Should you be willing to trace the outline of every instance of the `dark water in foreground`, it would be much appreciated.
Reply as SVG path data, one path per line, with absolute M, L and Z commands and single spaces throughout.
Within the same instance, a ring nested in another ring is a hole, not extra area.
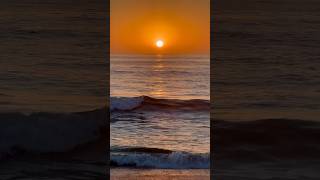
M 320 159 L 319 155 L 320 149 L 320 89 L 319 62 L 320 55 L 317 47 L 320 41 L 319 28 L 319 2 L 311 0 L 303 1 L 294 0 L 290 1 L 284 0 L 277 1 L 273 0 L 264 1 L 250 0 L 238 1 L 227 0 L 218 2 L 213 8 L 213 29 L 214 38 L 212 42 L 213 47 L 212 54 L 213 62 L 211 68 L 212 74 L 211 78 L 213 103 L 212 107 L 213 127 L 213 134 L 214 172 L 217 179 L 319 179 L 320 175 L 317 170 L 320 165 Z
M 107 124 L 107 116 L 106 109 L 101 109 L 106 106 L 107 82 L 107 40 L 106 17 L 108 9 L 105 1 L 93 0 L 66 1 L 62 0 L 47 1 L 37 0 L 24 1 L 14 0 L 5 0 L 0 2 L 0 85 L 0 179 L 105 179 L 106 165 L 106 157 L 105 150 L 107 146 L 105 128 Z
M 50 180 L 57 179 L 66 180 L 75 179 L 79 180 L 98 179 L 102 179 L 106 178 L 105 170 L 106 166 L 103 164 L 98 164 L 94 162 L 79 161 L 75 160 L 62 161 L 52 160 L 51 162 L 47 160 L 23 159 L 7 162 L 5 165 L 1 164 L 0 165 L 1 170 L 0 175 L 1 179 L 5 180 L 22 179 L 41 179 Z

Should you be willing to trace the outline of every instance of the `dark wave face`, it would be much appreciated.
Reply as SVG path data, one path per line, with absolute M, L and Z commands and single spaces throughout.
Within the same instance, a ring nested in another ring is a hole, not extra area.
M 156 110 L 176 110 L 174 111 L 181 110 L 202 111 L 209 111 L 210 107 L 210 102 L 207 100 L 195 99 L 189 100 L 167 99 L 159 99 L 146 96 L 140 96 L 138 97 L 111 97 L 111 101 L 110 110 L 113 111 L 123 111 L 138 110 L 136 109 L 143 110 L 151 110 L 149 111 Z
M 129 148 L 121 148 L 113 149 L 111 155 L 111 166 L 118 167 L 123 167 L 146 168 L 153 168 L 174 169 L 202 169 L 209 168 L 210 162 L 210 157 L 208 153 L 193 153 L 174 151 L 163 149 L 154 148 L 138 147 L 133 147 Z
M 84 149 L 90 150 L 93 153 L 103 152 L 102 157 L 105 156 L 104 148 L 93 149 L 99 144 L 105 144 L 107 120 L 107 113 L 106 108 L 102 108 L 96 110 L 84 112 L 72 113 L 35 113 L 28 115 L 17 113 L 0 113 L 0 159 L 12 158 L 22 154 L 42 155 L 51 154 L 63 154 L 72 152 L 71 157 L 79 152 Z

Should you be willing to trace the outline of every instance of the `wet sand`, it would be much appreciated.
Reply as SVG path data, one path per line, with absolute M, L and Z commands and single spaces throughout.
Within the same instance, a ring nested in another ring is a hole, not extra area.
M 168 169 L 141 169 L 119 168 L 112 168 L 111 171 L 111 180 L 164 180 L 173 180 L 171 179 L 178 180 L 209 180 L 210 178 L 210 174 L 209 169 L 188 169 L 184 170 Z

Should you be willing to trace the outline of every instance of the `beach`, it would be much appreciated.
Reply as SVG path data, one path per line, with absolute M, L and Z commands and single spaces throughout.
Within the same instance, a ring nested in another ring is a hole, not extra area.
M 176 170 L 168 169 L 139 169 L 117 168 L 112 168 L 111 171 L 111 180 L 138 180 L 136 179 L 143 180 L 173 180 L 171 179 L 178 180 L 201 180 L 210 179 L 210 176 L 209 169 L 199 169 L 201 170 L 189 169 L 180 170 L 174 169 Z

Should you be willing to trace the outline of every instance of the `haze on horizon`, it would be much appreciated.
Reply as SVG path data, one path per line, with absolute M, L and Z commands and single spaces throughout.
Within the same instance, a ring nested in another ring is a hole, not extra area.
M 209 54 L 210 50 L 210 0 L 125 0 L 111 0 L 110 5 L 110 48 L 111 54 L 196 54 Z M 157 48 L 155 42 L 160 39 L 163 40 L 165 44 L 162 48 Z

